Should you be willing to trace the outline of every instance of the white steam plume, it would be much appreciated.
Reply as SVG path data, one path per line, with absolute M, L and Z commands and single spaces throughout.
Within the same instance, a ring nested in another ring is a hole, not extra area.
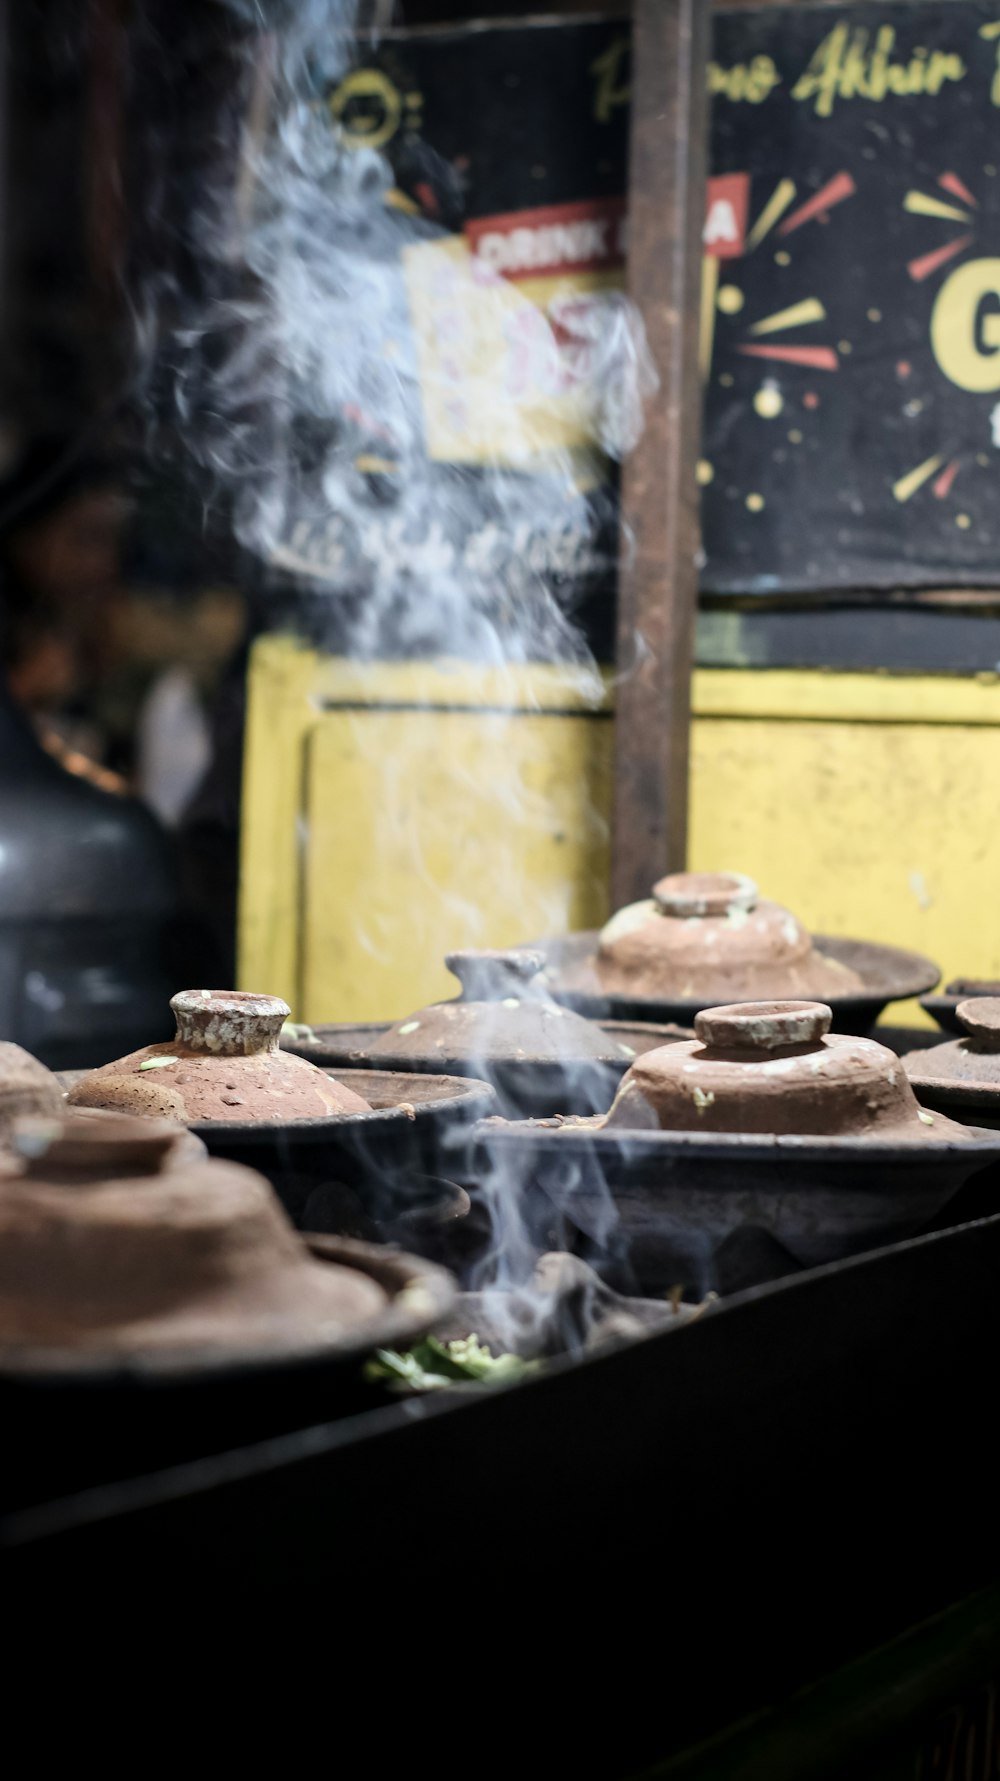
M 239 541 L 263 560 L 329 594 L 330 636 L 339 652 L 361 659 L 424 657 L 485 663 L 500 671 L 534 661 L 561 662 L 576 691 L 597 706 L 604 686 L 571 604 L 573 587 L 602 569 L 611 580 L 613 494 L 602 490 L 601 455 L 620 458 L 640 435 L 643 405 L 657 383 L 638 315 L 623 294 L 604 291 L 545 315 L 432 222 L 397 201 L 387 159 L 345 143 L 322 96 L 348 72 L 357 43 L 350 0 L 225 0 L 252 62 L 244 136 L 244 170 L 235 192 L 209 193 L 196 224 L 198 252 L 226 266 L 230 291 L 176 331 L 174 390 L 181 432 L 233 505 Z M 503 1285 L 527 1279 L 536 1254 L 521 1215 L 518 1185 L 491 1172 L 489 1184 L 494 1236 L 490 1273 Z M 455 914 L 456 936 L 470 943 L 470 885 L 440 892 Z M 510 848 L 505 895 L 512 910 L 524 903 L 523 859 Z M 464 454 L 429 449 L 435 428 L 466 441 Z M 385 943 L 357 911 L 360 938 L 377 955 Z M 517 347 L 498 361 L 482 343 L 499 339 Z M 492 793 L 477 780 L 468 793 L 481 801 Z M 501 834 L 510 813 L 498 807 L 495 824 Z M 416 842 L 413 878 L 422 871 Z

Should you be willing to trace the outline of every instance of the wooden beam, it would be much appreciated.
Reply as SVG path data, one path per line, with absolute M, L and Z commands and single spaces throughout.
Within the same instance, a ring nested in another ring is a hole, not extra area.
M 612 898 L 614 907 L 646 895 L 657 876 L 685 865 L 690 691 L 700 543 L 696 474 L 701 418 L 698 337 L 708 111 L 706 85 L 711 10 L 700 0 L 635 0 L 629 196 L 629 291 L 641 314 L 661 382 L 641 440 L 624 467 L 622 498 L 622 565 L 618 601 L 616 753 L 612 839 Z

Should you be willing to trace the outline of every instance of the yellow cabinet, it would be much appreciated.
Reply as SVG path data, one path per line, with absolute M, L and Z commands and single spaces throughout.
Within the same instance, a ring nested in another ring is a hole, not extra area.
M 459 664 L 377 663 L 367 667 L 319 657 L 280 638 L 258 643 L 251 668 L 244 795 L 240 954 L 240 981 L 282 994 L 305 1021 L 388 1018 L 456 989 L 441 960 L 453 946 L 498 946 L 603 920 L 606 894 L 612 727 L 600 688 L 598 707 L 568 673 L 542 666 L 490 672 Z
M 534 935 L 596 925 L 605 917 L 613 732 L 609 703 L 556 668 L 536 666 L 493 671 L 456 664 L 378 663 L 365 666 L 319 655 L 287 638 L 267 637 L 254 650 L 249 680 L 242 830 L 240 977 L 243 986 L 283 995 L 304 1021 L 388 1019 L 454 988 L 441 959 L 452 946 L 502 946 Z M 951 974 L 1000 975 L 1000 927 L 994 907 L 1000 880 L 1000 681 L 975 679 L 741 669 L 699 671 L 693 689 L 691 865 L 744 870 L 815 929 L 886 941 L 928 952 Z

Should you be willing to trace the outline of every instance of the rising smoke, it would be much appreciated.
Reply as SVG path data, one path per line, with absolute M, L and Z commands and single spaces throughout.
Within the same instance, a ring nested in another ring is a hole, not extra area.
M 225 0 L 243 36 L 247 97 L 237 186 L 206 195 L 196 215 L 197 252 L 224 262 L 240 288 L 178 327 L 173 340 L 177 413 L 189 445 L 233 504 L 239 541 L 264 562 L 352 601 L 345 636 L 341 601 L 338 647 L 355 657 L 441 655 L 501 665 L 542 659 L 576 665 L 596 702 L 602 693 L 573 610 L 574 589 L 614 573 L 614 498 L 601 465 L 635 443 L 655 377 L 638 317 L 622 293 L 604 290 L 573 304 L 570 334 L 560 328 L 559 302 L 545 315 L 438 225 L 399 201 L 389 160 L 371 149 L 349 146 L 326 102 L 362 49 L 351 0 L 310 0 L 301 5 Z
M 337 649 L 360 660 L 419 656 L 487 664 L 501 672 L 537 661 L 560 662 L 577 695 L 598 705 L 605 689 L 574 609 L 575 589 L 602 576 L 610 585 L 617 548 L 614 493 L 604 466 L 634 445 L 656 379 L 637 313 L 618 291 L 594 293 L 571 314 L 543 313 L 434 221 L 400 198 L 388 158 L 346 142 L 326 102 L 359 51 L 353 7 L 344 0 L 308 0 L 308 4 L 224 0 L 242 43 L 245 101 L 239 176 L 202 195 L 193 223 L 195 255 L 221 269 L 208 302 L 184 315 L 171 338 L 173 399 L 182 437 L 233 511 L 239 542 L 266 565 L 314 588 L 329 612 Z M 498 1163 L 481 1182 L 494 1237 L 480 1283 L 523 1283 L 539 1251 L 520 1188 Z M 518 830 L 501 774 L 498 790 L 469 781 L 469 798 L 495 797 L 495 829 L 515 836 L 503 874 L 511 910 L 522 906 L 524 864 Z M 443 891 L 455 920 L 453 939 L 469 941 L 474 884 Z M 614 1222 L 601 1182 L 589 1181 L 588 1203 L 600 1237 Z M 358 910 L 359 938 L 377 952 L 377 927 Z M 498 714 L 495 743 L 502 759 L 505 717 Z

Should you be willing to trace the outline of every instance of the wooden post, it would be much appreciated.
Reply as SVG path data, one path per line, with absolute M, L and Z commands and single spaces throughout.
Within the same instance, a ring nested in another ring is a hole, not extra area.
M 705 0 L 636 0 L 633 33 L 629 219 L 629 291 L 641 314 L 660 379 L 641 440 L 624 467 L 622 498 L 622 567 L 618 599 L 616 747 L 612 841 L 612 906 L 647 896 L 654 879 L 686 864 L 690 697 L 700 538 L 696 475 L 702 403 L 698 343 L 708 108 L 706 95 L 710 8 Z

